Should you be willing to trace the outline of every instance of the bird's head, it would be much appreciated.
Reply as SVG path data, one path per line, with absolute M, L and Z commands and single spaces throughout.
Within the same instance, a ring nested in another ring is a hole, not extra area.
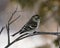
M 32 16 L 33 21 L 37 22 L 37 21 L 41 20 L 40 19 L 39 15 L 36 15 Z

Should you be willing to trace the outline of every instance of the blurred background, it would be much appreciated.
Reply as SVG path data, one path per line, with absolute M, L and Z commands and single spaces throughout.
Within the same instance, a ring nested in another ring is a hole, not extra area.
M 22 28 L 20 27 L 24 27 L 23 26 L 33 15 L 38 14 L 39 15 L 41 20 L 40 27 L 41 28 L 39 28 L 41 32 L 57 32 L 57 24 L 58 26 L 58 32 L 60 32 L 60 0 L 0 0 L 0 29 L 7 24 L 8 20 L 12 14 L 15 10 L 17 7 L 18 9 L 17 8 L 18 13 L 17 11 L 13 18 L 14 19 L 20 15 L 20 18 L 11 25 L 10 26 L 10 35 L 14 34 L 16 32 L 20 29 Z M 15 43 L 8 48 L 17 48 L 15 47 L 20 48 L 56 48 L 55 44 L 53 42 L 56 38 L 57 40 L 57 36 L 51 35 L 39 35 L 35 36 L 29 37 L 20 41 Z M 3 48 L 7 45 L 7 33 L 5 28 L 0 36 L 0 47 Z M 19 35 L 14 36 L 16 37 L 11 37 L 11 41 L 12 41 L 18 37 Z

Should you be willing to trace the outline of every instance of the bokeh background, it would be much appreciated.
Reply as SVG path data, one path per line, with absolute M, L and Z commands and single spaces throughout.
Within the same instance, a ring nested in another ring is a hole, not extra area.
M 7 24 L 8 20 L 14 11 L 15 11 L 16 7 L 18 7 L 17 11 L 13 18 L 14 19 L 20 15 L 21 15 L 20 18 L 11 25 L 10 26 L 11 31 L 10 29 L 10 35 L 11 35 L 16 32 L 20 29 L 22 28 L 20 27 L 24 27 L 23 26 L 33 15 L 38 14 L 39 14 L 39 15 L 41 19 L 40 28 L 39 28 L 41 32 L 57 32 L 57 26 L 60 22 L 59 21 L 60 17 L 59 16 L 60 14 L 59 9 L 60 3 L 59 5 L 59 0 L 10 0 L 12 1 L 8 0 L 0 0 L 0 29 Z M 15 43 L 8 48 L 37 48 L 35 47 L 40 48 L 56 48 L 56 47 L 53 42 L 57 37 L 58 36 L 46 35 L 36 35 L 38 36 L 33 36 L 22 40 Z M 0 48 L 4 48 L 7 44 L 7 33 L 5 28 L 0 36 Z M 16 35 L 15 37 L 11 37 L 11 41 L 12 41 L 18 37 L 19 35 L 20 34 Z M 49 18 L 46 22 L 43 20 L 47 20 L 45 19 Z M 58 31 L 60 31 L 60 26 L 59 29 Z M 57 19 L 58 17 L 58 21 Z

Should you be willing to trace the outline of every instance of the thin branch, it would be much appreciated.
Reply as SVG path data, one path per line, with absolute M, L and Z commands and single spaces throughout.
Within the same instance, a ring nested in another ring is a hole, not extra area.
M 46 34 L 47 35 L 48 34 L 48 35 L 57 35 L 57 34 L 60 34 L 60 33 L 56 33 L 56 32 L 53 33 L 53 32 L 36 32 L 37 31 L 33 32 L 33 34 L 30 34 L 28 36 L 22 37 L 23 35 L 18 37 L 18 38 L 16 38 L 14 41 L 9 44 L 5 48 L 7 48 L 12 45 L 14 43 L 25 38 L 30 37 L 35 35 L 45 35 Z M 21 37 L 22 37 L 22 38 Z
M 8 23 L 11 21 L 15 13 L 17 12 L 18 6 L 17 6 L 16 10 L 13 12 L 9 20 L 8 19 Z M 2 27 L 1 31 L 0 29 L 0 34 L 1 34 L 5 27 L 6 26 Z M 14 22 L 12 20 L 12 22 L 10 24 Z M 15 20 L 17 20 L 16 18 Z M 18 18 L 18 17 L 17 16 L 17 18 Z
M 2 32 L 5 28 L 6 27 L 2 27 L 1 31 L 0 29 L 0 35 Z
M 9 20 L 7 21 L 10 22 L 11 21 L 14 15 L 17 11 L 18 6 L 16 9 L 12 14 Z
M 16 21 L 20 16 L 18 16 L 18 17 L 9 23 L 9 25 Z
M 10 44 L 10 32 L 9 32 L 10 29 L 9 26 L 10 26 L 10 24 L 11 24 L 16 21 L 20 16 L 17 17 L 16 19 L 12 20 L 13 17 L 14 15 L 17 12 L 17 7 L 16 10 L 12 13 L 12 15 L 8 21 L 8 24 L 6 25 L 6 29 L 7 29 L 7 36 L 8 36 L 8 46 Z M 12 21 L 11 20 L 12 20 Z
M 10 44 L 10 36 L 9 29 L 9 25 L 6 25 L 7 34 L 8 38 L 8 44 Z
M 15 19 L 9 23 L 9 22 L 12 18 L 14 16 L 11 16 L 8 22 L 9 24 L 9 25 L 16 21 L 20 16 L 19 16 Z M 5 28 L 5 26 L 1 28 L 0 33 L 0 35 Z
M 57 33 L 53 32 L 55 33 L 48 32 L 50 33 L 46 32 L 35 32 L 37 31 L 33 32 L 34 33 L 30 34 L 27 36 L 23 35 L 19 37 L 23 37 L 21 38 L 19 40 L 15 40 L 18 41 L 25 38 L 30 37 L 36 35 L 55 35 L 60 34 L 60 33 Z M 26 36 L 24 37 L 22 36 Z

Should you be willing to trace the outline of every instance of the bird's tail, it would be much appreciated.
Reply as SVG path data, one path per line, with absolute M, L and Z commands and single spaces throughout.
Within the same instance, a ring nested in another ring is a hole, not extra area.
M 15 33 L 11 36 L 15 36 L 17 34 L 21 32 L 19 31 Z
M 25 31 L 21 32 L 19 33 L 21 34 L 25 33 L 23 32 Z
M 25 31 L 20 30 L 20 31 L 17 32 L 12 35 L 13 36 L 14 36 L 19 33 L 21 34 L 25 32 Z
M 22 29 L 19 33 L 22 34 L 26 32 L 26 29 Z

